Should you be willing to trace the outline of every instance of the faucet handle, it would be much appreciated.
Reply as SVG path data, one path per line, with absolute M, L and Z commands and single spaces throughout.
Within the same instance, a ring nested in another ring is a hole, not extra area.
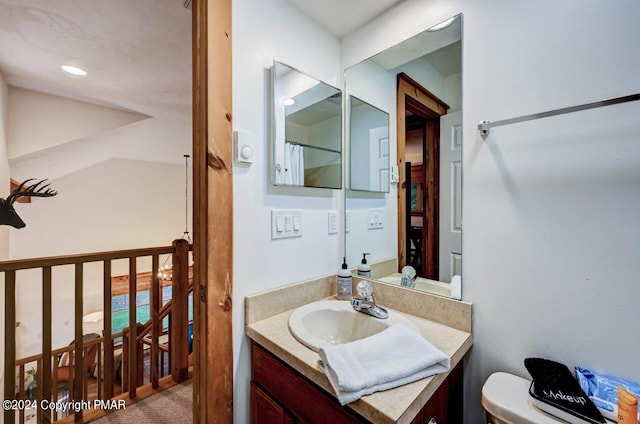
M 373 298 L 373 289 L 368 281 L 362 281 L 359 282 L 356 288 L 358 295 L 367 300 L 372 300 Z

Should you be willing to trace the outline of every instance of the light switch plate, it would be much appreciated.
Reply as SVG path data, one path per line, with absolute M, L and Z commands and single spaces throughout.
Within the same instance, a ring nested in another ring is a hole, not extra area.
M 345 233 L 349 233 L 350 231 L 350 211 L 346 211 L 345 214 Z
M 384 228 L 384 209 L 367 209 L 367 229 L 371 230 L 372 229 L 380 229 Z
M 271 240 L 294 237 L 301 237 L 303 229 L 302 210 L 277 210 L 273 209 L 271 212 Z
M 328 234 L 337 234 L 338 232 L 338 215 L 337 211 L 329 211 L 328 214 Z
M 397 165 L 391 165 L 390 176 L 390 182 L 393 183 L 398 183 L 399 181 L 399 170 Z
M 236 163 L 243 164 L 250 164 L 254 162 L 255 158 L 255 145 L 252 134 L 247 132 L 239 131 L 235 131 L 233 139 L 234 141 L 234 159 Z

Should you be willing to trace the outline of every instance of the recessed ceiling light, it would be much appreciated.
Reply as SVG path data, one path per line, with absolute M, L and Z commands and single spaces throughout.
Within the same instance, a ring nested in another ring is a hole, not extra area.
M 435 25 L 427 30 L 428 31 L 436 31 L 441 30 L 449 26 L 456 20 L 456 16 L 454 16 L 440 23 Z
M 74 75 L 83 76 L 84 76 L 88 73 L 86 71 L 80 68 L 74 66 L 66 65 L 62 65 L 61 67 L 64 71 Z
M 295 100 L 291 98 L 284 100 L 283 104 L 286 106 L 291 106 L 295 104 Z

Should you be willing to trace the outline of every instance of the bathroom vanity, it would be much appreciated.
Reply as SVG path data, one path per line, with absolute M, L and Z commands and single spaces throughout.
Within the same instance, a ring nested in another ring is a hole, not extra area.
M 288 326 L 289 315 L 298 307 L 318 300 L 332 298 L 335 294 L 335 277 L 327 277 L 247 297 L 245 301 L 246 334 L 251 340 L 252 368 L 251 397 L 251 423 L 333 422 L 340 423 L 363 422 L 386 423 L 427 423 L 433 418 L 436 423 L 456 423 L 462 421 L 462 360 L 472 345 L 470 304 L 388 285 L 372 282 L 378 303 L 401 313 L 417 327 L 422 335 L 451 358 L 451 371 L 433 376 L 389 390 L 373 393 L 345 406 L 340 405 L 328 380 L 317 366 L 318 354 L 301 343 L 291 333 Z
M 348 406 L 341 406 L 334 397 L 306 378 L 257 343 L 252 343 L 251 423 L 284 423 L 307 422 L 330 423 L 359 423 L 370 422 Z M 444 380 L 411 422 L 412 423 L 429 423 L 432 418 L 437 423 L 462 423 L 462 362 L 459 363 Z

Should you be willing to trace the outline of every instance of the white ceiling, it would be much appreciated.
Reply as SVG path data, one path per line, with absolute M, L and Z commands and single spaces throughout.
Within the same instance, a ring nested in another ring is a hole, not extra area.
M 291 0 L 286 0 L 291 4 L 310 17 L 319 23 L 326 29 L 333 34 L 339 37 L 343 37 L 393 6 L 403 0 Z
M 184 0 L 0 0 L 0 71 L 10 86 L 25 88 L 139 113 L 151 118 L 143 121 L 144 125 L 133 124 L 130 133 L 117 132 L 118 139 L 136 138 L 136 148 L 129 154 L 125 148 L 112 152 L 107 149 L 94 149 L 95 154 L 132 159 L 182 163 L 184 153 L 191 151 L 191 11 L 184 8 Z M 70 151 L 64 147 L 81 144 L 81 140 L 67 140 L 63 147 L 47 152 L 51 161 L 62 163 Z M 62 64 L 73 64 L 89 72 L 86 77 L 73 77 L 59 69 Z M 113 143 L 114 134 L 95 134 L 88 138 L 95 145 Z M 89 160 L 74 156 L 75 162 L 105 160 L 111 157 L 94 157 Z M 18 158 L 24 163 L 27 158 Z
M 191 11 L 184 8 L 185 0 L 0 0 L 0 71 L 10 86 L 20 87 L 138 113 L 150 117 L 139 122 L 79 139 L 61 141 L 59 145 L 23 156 L 10 158 L 12 177 L 19 179 L 41 174 L 45 165 L 48 178 L 55 178 L 111 158 L 145 160 L 181 164 L 185 153 L 191 151 Z M 344 36 L 403 0 L 287 0 L 338 37 Z M 75 77 L 62 72 L 61 64 L 71 64 L 84 68 L 89 74 L 84 77 Z

